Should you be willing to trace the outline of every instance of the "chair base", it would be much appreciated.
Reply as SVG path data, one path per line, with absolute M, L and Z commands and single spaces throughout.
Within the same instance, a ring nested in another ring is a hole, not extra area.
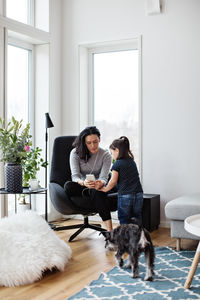
M 84 215 L 84 223 L 80 224 L 70 225 L 66 226 L 62 226 L 54 228 L 55 231 L 67 230 L 77 228 L 79 228 L 69 239 L 68 241 L 70 242 L 85 229 L 88 228 L 98 231 L 102 232 L 107 230 L 103 228 L 102 229 L 100 224 L 91 224 L 88 222 L 88 218 L 87 216 L 85 217 Z

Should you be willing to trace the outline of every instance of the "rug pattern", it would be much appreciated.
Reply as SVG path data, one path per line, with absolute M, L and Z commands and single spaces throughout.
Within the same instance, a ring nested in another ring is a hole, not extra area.
M 140 300 L 144 299 L 149 300 L 165 299 L 170 300 L 179 300 L 186 299 L 190 300 L 195 299 L 200 299 L 200 264 L 198 267 L 192 282 L 190 289 L 184 289 L 184 284 L 193 260 L 195 251 L 182 251 L 178 252 L 168 247 L 155 248 L 156 253 L 155 268 L 155 276 L 153 282 L 144 281 L 145 273 L 145 262 L 143 254 L 140 258 L 139 268 L 140 278 L 134 279 L 131 276 L 131 270 L 115 267 L 107 273 L 101 273 L 100 277 L 96 280 L 91 282 L 91 284 L 83 289 L 78 293 L 68 299 L 72 300 L 77 299 L 81 300 L 92 299 L 101 299 L 108 300 L 106 299 L 118 300 L 116 299 L 125 300 Z

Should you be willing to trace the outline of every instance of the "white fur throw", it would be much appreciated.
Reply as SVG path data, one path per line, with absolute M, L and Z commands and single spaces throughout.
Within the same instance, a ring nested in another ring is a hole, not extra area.
M 32 283 L 40 279 L 44 271 L 48 269 L 51 270 L 54 268 L 63 271 L 68 261 L 71 257 L 71 249 L 65 242 L 59 239 L 44 219 L 36 213 L 32 211 L 27 211 L 27 212 L 0 219 L 0 286 L 18 286 Z

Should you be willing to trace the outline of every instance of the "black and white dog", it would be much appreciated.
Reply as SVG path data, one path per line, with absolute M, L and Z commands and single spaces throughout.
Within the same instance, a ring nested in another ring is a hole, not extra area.
M 129 255 L 127 264 L 124 266 L 127 268 L 132 268 L 133 274 L 133 278 L 139 277 L 139 271 L 138 262 L 141 252 L 144 252 L 146 261 L 146 271 L 145 280 L 152 281 L 154 273 L 154 257 L 155 259 L 154 248 L 150 236 L 149 232 L 139 224 L 133 224 L 121 225 L 111 231 L 102 232 L 105 238 L 106 243 L 105 246 L 107 248 L 115 249 L 117 252 L 115 256 L 117 260 L 120 267 L 122 267 L 124 262 L 122 258 L 123 254 L 126 253 Z

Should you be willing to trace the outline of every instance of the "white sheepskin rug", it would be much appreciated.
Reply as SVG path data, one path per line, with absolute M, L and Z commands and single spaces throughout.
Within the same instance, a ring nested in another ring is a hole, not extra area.
M 63 271 L 68 261 L 71 257 L 71 249 L 65 242 L 58 238 L 45 220 L 35 212 L 31 211 L 0 219 L 0 286 L 16 286 L 29 284 L 41 279 L 44 271 L 56 268 L 61 271 Z

